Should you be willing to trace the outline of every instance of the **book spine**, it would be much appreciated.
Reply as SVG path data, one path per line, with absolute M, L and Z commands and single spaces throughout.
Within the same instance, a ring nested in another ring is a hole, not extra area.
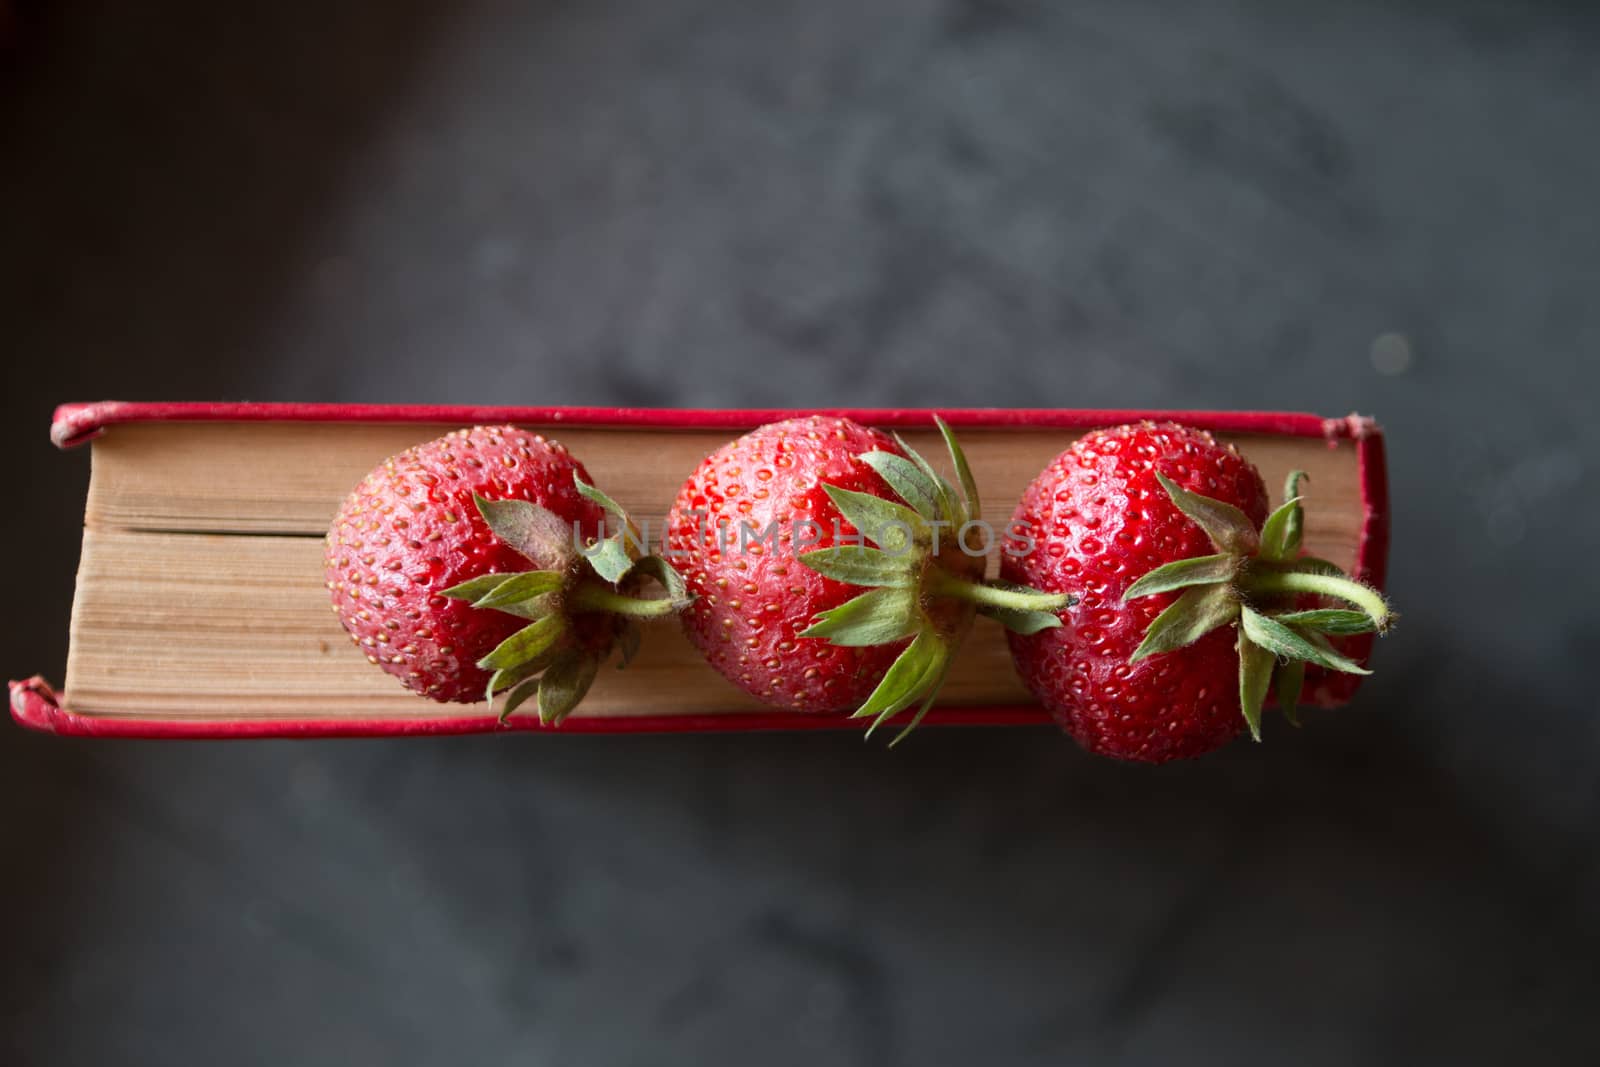
M 650 429 L 739 429 L 804 414 L 836 415 L 876 424 L 901 427 L 927 425 L 930 409 L 723 410 L 214 403 L 132 403 L 109 401 L 60 406 L 52 423 L 51 439 L 62 448 L 83 444 L 112 425 L 154 421 L 265 421 L 447 423 L 503 422 Z M 1353 441 L 1356 446 L 1363 518 L 1355 575 L 1382 590 L 1386 579 L 1389 536 L 1388 485 L 1382 432 L 1374 420 L 1355 415 L 1331 419 L 1303 413 L 982 409 L 938 409 L 952 425 L 991 428 L 1054 428 L 1078 430 L 1148 419 L 1177 421 L 1222 433 L 1254 433 Z M 443 735 L 509 730 L 555 731 L 526 716 L 503 724 L 494 716 L 353 719 L 322 717 L 287 720 L 217 722 L 78 714 L 65 707 L 42 676 L 9 683 L 13 719 L 26 728 L 63 735 L 141 738 L 230 738 Z M 573 717 L 559 728 L 567 733 L 683 732 L 859 728 L 848 717 L 759 712 L 700 715 Z M 1038 706 L 935 708 L 926 722 L 947 725 L 1036 725 L 1050 720 Z M 1348 702 L 1361 681 L 1357 676 L 1315 671 L 1308 673 L 1307 701 L 1329 707 Z M 1373 635 L 1363 635 L 1345 646 L 1347 653 L 1363 660 L 1372 651 Z

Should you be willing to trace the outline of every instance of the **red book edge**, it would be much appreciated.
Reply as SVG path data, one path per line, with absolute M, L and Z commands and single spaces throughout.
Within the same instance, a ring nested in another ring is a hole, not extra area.
M 677 409 L 273 403 L 104 402 L 61 405 L 52 420 L 51 439 L 61 449 L 92 441 L 110 425 L 156 421 L 222 421 L 382 422 L 466 425 L 492 423 L 690 430 L 720 429 L 741 430 L 799 415 L 822 414 L 879 426 L 926 427 L 933 409 Z M 675 732 L 856 728 L 860 725 L 843 716 L 776 712 L 594 718 L 572 717 L 558 728 L 543 727 L 534 716 L 518 716 L 502 724 L 495 716 L 206 722 L 117 718 L 76 713 L 64 707 L 42 675 L 10 683 L 10 704 L 14 721 L 27 728 L 61 735 L 164 739 L 440 735 L 512 730 L 576 733 Z M 1326 418 L 1307 413 L 1028 409 L 938 409 L 938 413 L 955 427 L 1085 430 L 1145 420 L 1174 421 L 1222 433 L 1252 433 L 1355 441 L 1363 516 L 1355 576 L 1382 590 L 1385 584 L 1389 538 L 1388 486 L 1382 431 L 1367 417 Z M 926 723 L 954 725 L 1032 725 L 1050 722 L 1047 712 L 1036 706 L 935 708 Z M 1307 701 L 1328 707 L 1347 702 L 1359 684 L 1358 676 L 1309 671 Z M 1348 654 L 1362 661 L 1370 654 L 1373 637 L 1366 634 L 1347 645 Z

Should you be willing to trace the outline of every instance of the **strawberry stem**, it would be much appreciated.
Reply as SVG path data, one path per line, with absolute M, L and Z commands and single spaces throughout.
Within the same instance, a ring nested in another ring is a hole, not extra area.
M 1284 594 L 1307 594 L 1333 597 L 1353 604 L 1369 616 L 1378 632 L 1385 633 L 1393 622 L 1394 614 L 1380 593 L 1363 584 L 1340 576 L 1289 571 L 1265 571 L 1251 574 L 1244 583 L 1246 593 L 1265 595 Z
M 580 612 L 608 612 L 632 618 L 644 619 L 665 617 L 673 614 L 683 605 L 669 597 L 646 599 L 627 596 L 599 583 L 586 581 L 579 585 L 572 595 L 571 603 L 574 610 Z
M 932 567 L 925 581 L 925 589 L 930 595 L 949 597 L 979 605 L 1019 611 L 1057 612 L 1075 603 L 1075 598 L 1067 593 L 1054 594 L 1031 590 L 1016 589 L 971 581 L 957 576 L 938 567 Z

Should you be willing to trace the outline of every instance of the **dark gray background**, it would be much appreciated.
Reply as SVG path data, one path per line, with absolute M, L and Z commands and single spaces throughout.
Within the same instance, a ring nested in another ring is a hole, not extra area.
M 1092 760 L 1049 730 L 928 731 L 890 755 L 851 736 L 583 737 L 242 744 L 86 743 L 0 730 L 0 1060 L 8 1064 L 329 1063 L 818 1064 L 1595 1062 L 1600 739 L 1588 684 L 1599 645 L 1593 546 L 1600 297 L 1600 21 L 1581 3 L 1041 3 L 967 0 L 586 3 L 32 5 L 0 83 L 0 306 L 3 313 L 8 675 L 61 674 L 87 458 L 47 447 L 53 404 L 100 397 L 705 405 L 990 405 L 1266 407 L 1376 413 L 1390 432 L 1396 536 L 1392 591 L 1405 617 L 1356 706 L 1202 761 L 1155 771 Z

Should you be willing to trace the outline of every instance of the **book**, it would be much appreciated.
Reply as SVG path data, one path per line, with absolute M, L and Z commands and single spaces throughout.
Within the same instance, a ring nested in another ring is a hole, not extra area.
M 558 728 L 541 727 L 535 715 L 514 715 L 502 726 L 486 705 L 438 704 L 411 694 L 354 650 L 330 607 L 322 572 L 323 533 L 343 498 L 372 466 L 407 447 L 470 424 L 513 422 L 562 441 L 606 491 L 652 530 L 659 530 L 680 484 L 706 455 L 745 430 L 801 412 L 282 404 L 103 403 L 62 406 L 52 424 L 52 440 L 64 448 L 91 442 L 91 472 L 63 690 L 58 694 L 41 676 L 11 683 L 12 714 L 21 725 L 64 734 L 157 737 L 242 737 L 459 733 L 509 728 L 596 731 L 804 728 L 851 725 L 847 717 L 779 712 L 758 704 L 708 667 L 673 623 L 649 625 L 639 657 L 625 670 L 605 669 L 582 706 Z M 1373 420 L 1281 413 L 940 409 L 960 435 L 983 493 L 983 518 L 1003 529 L 1025 485 L 1087 429 L 1146 419 L 1168 419 L 1202 427 L 1237 445 L 1275 488 L 1292 468 L 1310 473 L 1305 549 L 1382 588 L 1388 536 L 1383 437 Z M 979 618 L 956 660 L 929 724 L 1023 724 L 1049 721 L 1016 678 L 1001 627 Z M 898 431 L 928 456 L 942 453 L 930 410 L 831 410 L 823 412 Z M 1317 680 L 1306 701 L 1330 706 L 1348 699 L 1357 679 L 1342 675 Z

